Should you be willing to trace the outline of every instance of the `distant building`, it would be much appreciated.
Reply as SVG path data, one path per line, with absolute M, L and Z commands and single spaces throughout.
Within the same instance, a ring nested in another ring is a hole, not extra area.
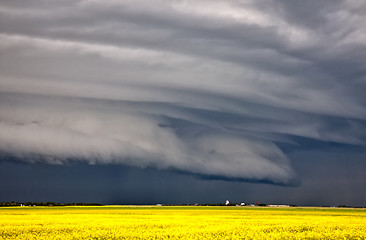
M 225 205 L 229 205 L 230 204 L 229 200 L 226 200 Z
M 289 205 L 267 205 L 270 207 L 289 207 Z

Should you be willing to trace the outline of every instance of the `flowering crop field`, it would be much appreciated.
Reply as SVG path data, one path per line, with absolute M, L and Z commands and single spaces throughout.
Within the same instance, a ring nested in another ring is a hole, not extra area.
M 258 207 L 212 207 L 124 206 L 100 206 L 96 207 L 6 207 L 0 208 L 0 239 L 366 239 L 366 209 L 317 208 L 280 208 Z

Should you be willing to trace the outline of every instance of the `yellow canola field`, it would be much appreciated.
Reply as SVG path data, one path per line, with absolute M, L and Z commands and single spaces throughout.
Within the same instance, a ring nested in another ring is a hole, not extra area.
M 239 207 L 158 207 L 145 206 L 141 207 L 125 206 L 104 206 L 100 207 L 8 207 L 0 208 L 0 239 L 139 239 L 366 239 L 366 209 L 298 208 Z

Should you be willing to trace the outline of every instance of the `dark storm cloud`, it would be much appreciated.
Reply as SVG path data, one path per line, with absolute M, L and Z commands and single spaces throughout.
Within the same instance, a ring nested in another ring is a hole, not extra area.
M 284 1 L 128 1 L 47 1 L 35 0 L 24 3 L 20 1 L 3 1 L 0 5 L 0 151 L 26 161 L 63 164 L 74 158 L 91 163 L 119 163 L 132 166 L 171 169 L 219 178 L 292 185 L 298 181 L 289 158 L 279 146 L 284 143 L 298 145 L 294 137 L 302 137 L 320 141 L 364 146 L 366 110 L 365 88 L 366 30 L 363 23 L 365 4 L 357 1 L 308 1 L 304 2 Z
M 290 154 L 295 169 L 303 180 L 301 186 L 295 187 L 277 186 L 265 184 L 255 184 L 243 182 L 232 182 L 213 179 L 198 179 L 194 176 L 185 174 L 178 174 L 174 171 L 166 171 L 156 170 L 152 168 L 144 169 L 119 165 L 93 165 L 79 164 L 57 165 L 35 164 L 22 164 L 9 160 L 0 162 L 0 188 L 2 201 L 36 201 L 75 202 L 97 202 L 105 204 L 151 204 L 162 203 L 166 204 L 223 203 L 228 199 L 232 202 L 259 203 L 276 204 L 292 204 L 312 206 L 336 206 L 340 205 L 357 206 L 366 206 L 366 193 L 364 189 L 366 165 L 364 161 L 364 149 L 357 147 L 323 146 L 321 150 L 303 151 L 297 151 Z

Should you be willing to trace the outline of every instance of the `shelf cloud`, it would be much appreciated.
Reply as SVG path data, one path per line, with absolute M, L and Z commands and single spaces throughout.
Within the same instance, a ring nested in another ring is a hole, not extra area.
M 282 185 L 297 185 L 298 180 L 289 158 L 280 145 L 298 146 L 293 137 L 302 137 L 319 141 L 364 146 L 366 138 L 365 124 L 366 114 L 365 82 L 366 38 L 365 19 L 366 5 L 358 1 L 308 1 L 304 2 L 276 1 L 120 1 L 109 0 L 59 1 L 34 0 L 25 2 L 11 0 L 0 3 L 0 151 L 2 156 L 12 156 L 21 161 L 34 163 L 65 164 L 74 161 L 82 161 L 91 164 L 121 164 L 145 168 L 170 169 L 222 179 L 256 182 L 265 182 Z

